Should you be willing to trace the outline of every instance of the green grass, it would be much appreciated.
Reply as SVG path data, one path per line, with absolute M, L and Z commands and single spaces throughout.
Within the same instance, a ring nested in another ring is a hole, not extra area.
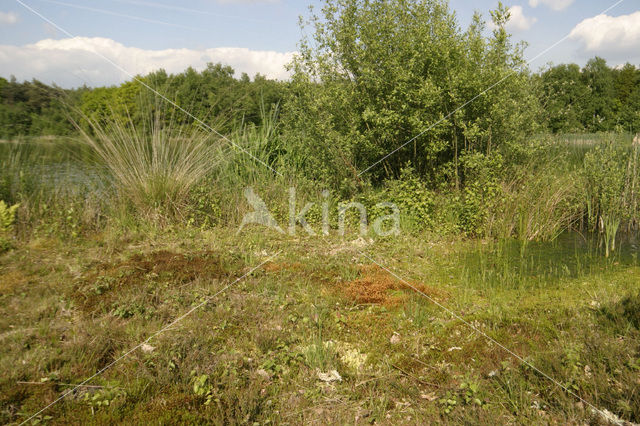
M 66 243 L 53 239 L 35 239 L 0 257 L 0 307 L 0 420 L 4 423 L 23 420 L 69 389 L 61 383 L 78 383 L 279 250 L 283 253 L 187 317 L 177 326 L 149 341 L 154 351 L 137 350 L 91 382 L 104 388 L 85 388 L 44 412 L 52 424 L 75 423 L 185 422 L 190 423 L 351 423 L 363 421 L 385 423 L 484 423 L 491 419 L 500 423 L 582 423 L 595 418 L 588 408 L 426 299 L 409 290 L 393 290 L 401 304 L 358 304 L 343 291 L 347 283 L 361 275 L 358 265 L 371 264 L 353 245 L 336 239 L 290 238 L 256 231 L 236 236 L 233 230 L 220 228 L 213 231 L 181 231 L 122 235 L 119 239 L 102 236 Z M 448 238 L 435 243 L 427 234 L 375 242 L 364 249 L 366 253 L 408 280 L 438 291 L 439 301 L 591 403 L 631 421 L 640 421 L 637 372 L 640 367 L 637 294 L 640 271 L 637 266 L 613 263 L 577 276 L 548 276 L 540 286 L 476 286 L 460 267 L 460 253 L 478 253 L 470 243 Z M 343 380 L 329 383 L 319 380 L 318 373 L 337 370 Z

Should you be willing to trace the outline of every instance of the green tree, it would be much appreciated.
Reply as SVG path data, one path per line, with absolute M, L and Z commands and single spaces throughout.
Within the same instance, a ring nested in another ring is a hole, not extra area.
M 607 66 L 606 62 L 603 58 L 597 57 L 588 61 L 582 72 L 582 79 L 590 94 L 584 98 L 583 107 L 583 122 L 588 131 L 605 131 L 613 128 L 616 121 L 616 113 L 620 107 L 615 98 L 615 93 L 614 76 L 612 70 Z
M 564 132 L 577 132 L 585 129 L 582 120 L 582 104 L 590 92 L 582 80 L 580 67 L 575 64 L 564 64 L 550 68 L 541 74 L 541 103 L 544 114 L 544 121 L 553 133 Z
M 624 130 L 632 132 L 640 132 L 640 70 L 633 65 L 627 63 L 621 69 L 613 69 L 616 98 L 620 109 L 616 121 Z
M 295 140 L 289 142 L 304 168 L 317 176 L 336 181 L 357 180 L 357 172 L 420 134 L 418 138 L 371 170 L 373 181 L 398 176 L 406 162 L 411 162 L 419 174 L 432 179 L 442 179 L 451 169 L 451 182 L 462 178 L 457 159 L 462 151 L 490 153 L 518 141 L 533 128 L 538 101 L 531 87 L 528 73 L 519 70 L 523 63 L 521 46 L 513 46 L 504 25 L 509 18 L 509 10 L 501 5 L 492 16 L 496 27 L 489 39 L 483 36 L 484 24 L 480 16 L 476 15 L 469 29 L 463 33 L 445 0 L 325 0 L 320 16 L 314 13 L 309 23 L 315 30 L 312 36 L 301 41 L 299 54 L 291 65 L 293 72 L 291 95 L 285 108 L 285 127 Z M 455 113 L 456 109 L 476 96 L 476 100 Z M 494 84 L 493 90 L 483 92 Z

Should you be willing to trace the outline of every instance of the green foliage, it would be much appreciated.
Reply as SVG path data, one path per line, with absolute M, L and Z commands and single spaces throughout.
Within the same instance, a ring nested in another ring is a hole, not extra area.
M 268 351 L 266 359 L 261 363 L 260 367 L 266 371 L 279 376 L 283 374 L 294 365 L 301 363 L 305 360 L 305 354 L 292 348 L 285 342 L 278 340 L 273 349 Z M 297 320 L 294 316 L 290 316 L 290 322 L 296 322 Z
M 463 168 L 466 183 L 463 190 L 460 217 L 461 230 L 472 235 L 482 235 L 485 230 L 485 226 L 492 208 L 502 195 L 502 189 L 500 183 L 501 174 L 503 169 L 503 158 L 500 154 L 487 155 L 480 153 L 468 154 L 461 158 L 461 164 Z
M 635 133 L 640 131 L 640 69 L 628 63 L 621 68 L 610 68 L 604 59 L 597 57 L 590 60 L 582 70 L 577 64 L 559 65 L 542 72 L 538 78 L 544 121 L 552 132 L 568 132 L 625 131 Z
M 574 132 L 584 128 L 582 121 L 581 103 L 582 99 L 589 95 L 589 89 L 583 83 L 581 79 L 581 71 L 579 66 L 575 64 L 563 64 L 549 69 L 541 75 L 541 101 L 543 108 L 545 121 L 550 130 L 554 132 Z
M 476 382 L 462 382 L 456 391 L 447 391 L 445 395 L 441 398 L 438 401 L 444 413 L 449 414 L 457 407 L 461 405 L 471 405 L 482 406 L 485 404 L 479 397 L 479 384 Z
M 295 173 L 295 164 L 288 155 L 280 137 L 278 125 L 279 105 L 275 104 L 270 107 L 261 102 L 259 125 L 252 123 L 241 123 L 230 132 L 229 139 L 234 143 L 220 156 L 224 158 L 218 167 L 218 177 L 227 185 L 249 185 L 273 178 L 273 170 L 280 170 L 284 172 Z
M 415 172 L 410 166 L 402 168 L 399 179 L 390 180 L 385 183 L 385 189 L 383 190 L 381 199 L 396 204 L 400 210 L 402 217 L 406 220 L 408 219 L 415 229 L 423 229 L 433 227 L 434 221 L 435 193 L 429 189 L 425 183 Z
M 19 204 L 9 206 L 2 200 L 0 200 L 0 234 L 10 232 L 13 228 L 15 220 L 17 209 L 19 208 Z
M 194 394 L 204 399 L 205 401 L 205 405 L 209 405 L 214 398 L 214 388 L 210 382 L 209 376 L 205 374 L 198 375 L 195 370 L 191 372 L 191 378 L 192 386 Z
M 604 146 L 598 146 L 585 155 L 584 166 L 584 172 L 589 193 L 589 203 L 591 207 L 589 215 L 589 224 L 595 228 L 603 216 L 614 216 L 621 219 L 624 212 L 623 199 L 622 194 L 624 190 L 626 179 L 626 169 L 625 152 L 611 144 Z
M 247 124 L 260 125 L 264 116 L 261 112 L 265 105 L 269 108 L 280 103 L 284 95 L 285 87 L 282 83 L 267 79 L 259 74 L 252 80 L 245 74 L 239 79 L 234 78 L 235 71 L 229 66 L 209 63 L 203 71 L 199 72 L 190 67 L 182 73 L 170 76 L 163 70 L 156 71 L 116 87 L 96 88 L 83 93 L 79 108 L 83 115 L 102 125 L 111 121 L 116 117 L 119 121 L 131 121 L 136 127 L 146 120 L 146 111 L 151 93 L 143 84 L 147 85 L 162 94 L 188 111 L 190 115 L 179 112 L 167 118 L 166 125 L 184 125 L 195 124 L 194 117 L 205 122 L 223 134 L 227 134 Z M 90 126 L 86 126 L 84 130 L 91 131 Z
M 0 138 L 14 138 L 19 136 L 36 135 L 67 135 L 73 133 L 73 127 L 67 118 L 67 105 L 76 103 L 80 94 L 86 89 L 64 90 L 57 87 L 51 87 L 36 80 L 29 82 L 18 83 L 13 77 L 10 81 L 0 78 Z
M 200 119 L 207 122 L 216 121 L 215 126 L 223 133 L 231 132 L 236 127 L 249 123 L 260 125 L 262 104 L 269 106 L 282 103 L 287 85 L 258 74 L 251 80 L 245 73 L 238 79 L 234 78 L 235 71 L 231 67 L 220 64 L 208 64 L 204 70 L 199 72 L 190 67 L 183 73 L 168 75 L 163 69 L 144 76 L 139 76 L 118 86 L 89 88 L 63 89 L 36 81 L 19 83 L 13 78 L 9 81 L 0 77 L 0 138 L 11 138 L 30 135 L 71 135 L 77 131 L 69 117 L 80 123 L 81 114 L 98 123 L 105 124 L 115 116 L 122 120 L 131 120 L 138 126 L 145 118 L 145 109 L 151 92 L 140 83 L 143 82 L 163 94 Z M 193 123 L 193 119 L 182 113 L 173 120 L 182 124 Z M 82 122 L 84 131 L 91 131 L 91 126 Z
M 12 232 L 16 214 L 19 204 L 9 206 L 2 200 L 0 200 L 0 254 L 1 254 L 9 250 L 13 247 L 9 234 Z
M 285 107 L 285 129 L 292 135 L 291 148 L 298 151 L 309 173 L 338 185 L 346 178 L 355 179 L 359 169 L 365 168 L 417 135 L 411 144 L 386 159 L 370 172 L 375 181 L 398 176 L 403 166 L 410 160 L 419 176 L 438 177 L 442 166 L 456 160 L 462 151 L 489 153 L 507 144 L 516 143 L 534 129 L 537 100 L 526 73 L 518 70 L 523 63 L 520 47 L 513 47 L 503 27 L 507 12 L 504 8 L 496 12 L 497 28 L 489 39 L 484 36 L 484 24 L 477 14 L 467 32 L 461 32 L 446 2 L 438 0 L 400 1 L 326 0 L 320 16 L 314 15 L 309 23 L 315 31 L 313 36 L 302 41 L 299 55 L 293 62 L 292 92 Z M 510 84 L 497 86 L 455 114 L 450 114 L 458 107 L 507 75 Z
M 147 90 L 139 83 L 135 81 L 129 81 L 117 87 L 100 87 L 83 93 L 79 110 L 82 115 L 89 119 L 79 121 L 85 131 L 91 131 L 92 129 L 90 122 L 98 123 L 100 125 L 105 125 L 114 120 L 123 122 L 129 120 L 136 124 L 140 122 L 141 118 L 140 113 L 140 105 L 145 99 L 142 95 Z
M 589 90 L 589 94 L 585 99 L 583 103 L 583 121 L 588 131 L 599 131 L 611 129 L 615 122 L 613 121 L 617 107 L 615 97 L 615 90 L 613 72 L 607 65 L 605 60 L 597 57 L 589 61 L 583 69 L 582 78 L 586 86 Z
M 139 316 L 145 319 L 150 319 L 153 314 L 154 309 L 137 303 L 125 303 L 121 304 L 116 304 L 113 306 L 112 315 L 119 318 L 123 319 L 127 319 L 135 316 Z
M 91 406 L 92 410 L 99 407 L 106 407 L 112 405 L 114 401 L 120 398 L 126 398 L 126 393 L 124 390 L 117 388 L 103 388 L 97 390 L 93 392 L 89 392 L 85 393 L 83 397 L 83 401 L 87 404 Z
M 191 226 L 196 226 L 204 229 L 217 224 L 221 221 L 222 210 L 221 205 L 220 194 L 215 191 L 215 187 L 213 182 L 209 180 L 203 180 L 192 188 L 189 194 L 189 199 L 187 203 L 187 224 Z

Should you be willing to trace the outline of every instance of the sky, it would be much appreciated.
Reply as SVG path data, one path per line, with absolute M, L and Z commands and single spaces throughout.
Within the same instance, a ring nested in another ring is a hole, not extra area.
M 20 81 L 35 79 L 65 87 L 113 85 L 160 68 L 172 73 L 181 72 L 189 66 L 202 70 L 208 62 L 220 62 L 233 66 L 238 77 L 243 71 L 252 76 L 259 73 L 271 78 L 286 79 L 288 75 L 285 66 L 294 55 L 303 32 L 299 25 L 299 16 L 309 16 L 309 6 L 321 7 L 321 0 L 196 0 L 186 1 L 164 0 L 0 0 L 0 76 L 7 78 L 13 75 Z M 515 40 L 529 43 L 525 53 L 534 72 L 549 64 L 573 62 L 583 66 L 590 57 L 601 56 L 614 66 L 630 62 L 640 66 L 640 0 L 505 0 L 504 4 L 510 7 L 512 15 L 507 27 Z M 490 22 L 489 11 L 496 8 L 498 0 L 450 0 L 450 8 L 455 11 L 460 27 L 466 29 L 474 12 L 478 11 Z

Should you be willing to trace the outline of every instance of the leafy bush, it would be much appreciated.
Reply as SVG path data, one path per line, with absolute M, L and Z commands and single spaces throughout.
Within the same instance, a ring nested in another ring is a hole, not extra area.
M 510 15 L 502 5 L 492 15 L 495 30 L 487 37 L 482 17 L 476 13 L 467 31 L 461 31 L 455 15 L 444 0 L 422 0 L 410 2 L 399 0 L 325 0 L 320 14 L 312 16 L 309 23 L 313 30 L 300 44 L 300 53 L 293 61 L 292 93 L 285 106 L 284 122 L 287 133 L 291 134 L 290 149 L 298 152 L 304 167 L 312 175 L 338 185 L 345 179 L 358 180 L 358 171 L 373 165 L 389 152 L 395 153 L 367 172 L 373 182 L 379 183 L 386 179 L 398 177 L 403 166 L 410 160 L 420 176 L 436 177 L 440 169 L 456 159 L 463 151 L 491 153 L 506 144 L 519 142 L 535 128 L 535 116 L 539 107 L 529 76 L 518 67 L 524 63 L 520 46 L 514 46 L 504 27 Z M 472 106 L 452 114 L 453 110 L 509 74 L 509 85 L 498 85 L 475 100 Z M 398 149 L 411 139 L 411 144 Z
M 460 218 L 461 229 L 469 235 L 481 235 L 485 233 L 487 221 L 492 208 L 502 195 L 500 180 L 503 167 L 503 157 L 499 154 L 486 155 L 478 152 L 464 155 L 460 160 L 464 173 L 464 185 Z
M 425 182 L 416 173 L 412 167 L 408 166 L 401 170 L 400 177 L 401 178 L 387 181 L 383 194 L 385 201 L 391 202 L 397 205 L 401 212 L 402 217 L 412 225 L 419 229 L 432 227 L 434 224 L 434 209 L 435 193 L 427 188 Z

